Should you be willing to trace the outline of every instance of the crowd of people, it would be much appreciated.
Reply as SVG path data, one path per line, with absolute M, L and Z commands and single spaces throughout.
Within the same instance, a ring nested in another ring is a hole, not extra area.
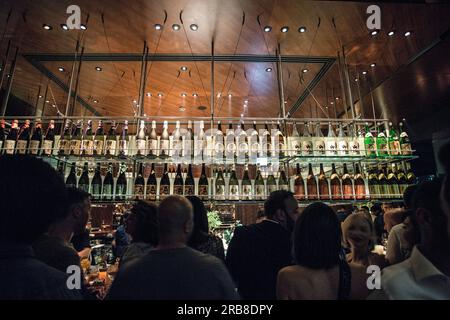
M 387 204 L 376 203 L 372 206 L 337 212 L 323 202 L 316 202 L 301 210 L 293 194 L 283 190 L 272 192 L 265 202 L 263 212 L 259 213 L 257 223 L 236 228 L 226 253 L 220 238 L 210 233 L 206 208 L 198 197 L 169 196 L 157 205 L 143 201 L 136 202 L 117 231 L 114 246 L 116 255 L 121 257 L 117 275 L 104 298 L 112 300 L 142 299 L 163 300 L 220 300 L 329 299 L 333 300 L 366 299 L 450 299 L 450 143 L 441 149 L 438 157 L 448 173 L 445 177 L 411 186 L 404 192 L 404 208 L 393 208 Z M 89 255 L 89 244 L 85 242 L 86 227 L 90 214 L 90 194 L 77 189 L 68 188 L 50 165 L 39 159 L 26 156 L 1 156 L 0 161 L 0 175 L 6 183 L 0 184 L 0 271 L 6 276 L 0 284 L 0 299 L 97 299 L 87 285 L 82 274 L 78 274 L 80 286 L 68 285 L 74 280 L 69 270 L 78 267 L 81 271 L 80 260 Z M 381 271 L 380 286 L 367 284 L 374 268 Z M 381 244 L 386 245 L 386 251 L 375 250 Z

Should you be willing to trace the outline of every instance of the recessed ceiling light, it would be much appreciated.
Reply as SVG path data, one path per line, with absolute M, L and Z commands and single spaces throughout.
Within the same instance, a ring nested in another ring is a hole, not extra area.
M 102 72 L 102 68 L 98 66 L 94 68 L 96 69 L 95 70 L 100 72 L 101 70 Z
M 339 100 L 339 97 L 335 97 L 335 100 Z
M 355 78 L 354 81 L 357 82 L 358 82 L 358 78 Z
M 362 74 L 365 75 L 367 74 L 367 71 L 363 71 Z
M 198 94 L 197 93 L 193 93 L 192 96 L 194 97 L 198 97 Z
M 371 32 L 372 37 L 373 36 L 377 35 L 379 31 L 378 30 L 374 30 L 372 31 Z
M 334 105 L 334 102 L 332 101 L 329 103 L 332 105 Z
M 231 92 L 229 95 L 228 93 L 228 97 L 231 98 L 232 96 Z
M 244 104 L 248 104 L 249 102 L 249 100 L 244 100 Z
M 305 69 L 302 70 L 303 73 L 305 73 L 309 71 L 309 70 L 305 68 Z
M 217 96 L 217 98 L 220 98 L 221 97 L 221 93 L 218 93 Z
M 162 97 L 164 95 L 162 93 L 158 93 L 158 97 Z
M 93 100 L 94 103 L 98 103 L 100 101 L 96 100 Z
M 176 24 L 173 24 L 172 27 L 173 30 L 176 31 L 180 30 L 180 25 Z
M 50 101 L 48 100 L 44 101 L 47 103 L 50 103 Z
M 188 95 L 185 93 L 181 93 L 182 98 L 183 97 L 186 97 Z
M 241 117 L 244 117 L 244 114 L 241 114 Z
M 87 30 L 87 26 L 85 24 L 81 24 L 80 27 L 81 30 Z
M 372 68 L 376 66 L 376 65 L 377 64 L 374 63 L 370 64 L 370 68 L 371 66 Z
M 268 67 L 270 68 L 266 68 L 265 71 L 267 72 L 271 72 L 272 70 L 272 68 Z
M 196 24 L 192 24 L 191 23 L 190 28 L 192 31 L 197 31 L 198 29 L 198 25 Z
M 39 95 L 38 98 L 43 98 L 43 96 L 41 95 Z
M 244 109 L 245 108 L 249 106 L 246 104 L 243 105 Z
M 184 112 L 186 109 L 184 106 L 179 106 L 179 111 Z
M 265 26 L 264 28 L 264 32 L 270 32 L 272 29 L 272 27 L 270 26 Z
M 289 28 L 290 27 L 284 26 L 281 28 L 281 32 L 284 33 L 288 32 Z
M 155 24 L 154 27 L 156 30 L 161 30 L 162 29 L 162 25 L 160 24 Z
M 284 104 L 287 104 L 287 101 L 284 101 Z
M 147 93 L 146 94 L 147 97 L 151 97 L 153 95 L 149 92 Z
M 133 103 L 136 104 L 137 102 L 137 100 L 133 100 Z
M 183 66 L 179 69 L 182 71 L 186 71 L 189 69 L 185 66 Z
M 405 32 L 404 36 L 407 37 L 411 35 L 411 31 L 406 31 L 408 32 Z
M 395 31 L 391 30 L 393 31 L 390 31 L 388 32 L 388 36 L 393 36 L 395 33 Z
M 53 29 L 52 26 L 45 24 L 43 24 L 43 28 L 46 30 L 52 30 Z
M 306 32 L 306 27 L 303 26 L 299 28 L 298 31 L 298 32 L 302 33 Z
M 68 26 L 66 24 L 62 24 L 60 25 L 62 29 L 66 31 L 69 30 Z
M 58 71 L 63 72 L 66 70 L 62 67 L 58 67 Z
M 52 107 L 55 108 L 57 106 L 54 104 L 52 104 Z

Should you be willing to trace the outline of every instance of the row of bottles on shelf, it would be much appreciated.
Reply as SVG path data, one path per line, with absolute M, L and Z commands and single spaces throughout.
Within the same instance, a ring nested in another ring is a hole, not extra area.
M 276 129 L 269 130 L 268 122 L 259 133 L 255 121 L 251 129 L 246 130 L 244 122 L 240 122 L 235 130 L 231 122 L 225 133 L 219 120 L 217 129 L 204 131 L 204 121 L 200 122 L 194 133 L 191 120 L 189 121 L 187 130 L 179 126 L 181 122 L 177 121 L 175 130 L 169 135 L 168 122 L 164 121 L 162 133 L 158 135 L 156 131 L 156 122 L 152 121 L 150 134 L 148 135 L 144 119 L 140 121 L 135 135 L 128 135 L 128 121 L 123 122 L 121 134 L 117 134 L 117 124 L 113 121 L 106 135 L 101 119 L 95 132 L 90 119 L 84 132 L 81 119 L 73 127 L 67 119 L 62 136 L 55 135 L 55 122 L 50 120 L 46 133 L 42 134 L 42 125 L 40 121 L 36 121 L 32 135 L 29 119 L 19 128 L 15 119 L 9 132 L 5 136 L 5 126 L 3 120 L 0 129 L 0 150 L 7 154 L 21 154 L 74 156 L 134 156 L 147 157 L 151 159 L 173 157 L 181 158 L 186 157 L 225 159 L 268 157 L 303 156 L 366 156 L 370 157 L 383 156 L 411 155 L 412 151 L 408 135 L 400 124 L 400 134 L 391 123 L 378 126 L 374 134 L 367 123 L 364 130 L 355 124 L 348 123 L 346 130 L 340 122 L 337 136 L 331 121 L 328 125 L 328 133 L 326 137 L 322 133 L 321 123 L 317 123 L 314 134 L 310 130 L 311 123 L 305 123 L 301 137 L 294 122 L 291 135 L 285 137 L 278 122 Z
M 361 165 L 355 164 L 351 173 L 344 162 L 342 170 L 339 174 L 334 163 L 326 171 L 321 163 L 318 172 L 314 170 L 312 164 L 308 164 L 308 175 L 303 177 L 299 163 L 296 167 L 296 172 L 290 173 L 289 166 L 286 171 L 281 166 L 277 171 L 270 167 L 256 167 L 256 172 L 250 179 L 249 168 L 246 164 L 239 180 L 236 166 L 214 169 L 211 174 L 207 174 L 206 166 L 203 162 L 199 178 L 194 178 L 191 163 L 182 171 L 181 163 L 176 166 L 176 171 L 169 168 L 168 163 L 164 164 L 162 175 L 158 175 L 153 162 L 151 166 L 150 174 L 146 176 L 143 163 L 138 163 L 138 169 L 130 171 L 128 166 L 122 163 L 115 177 L 112 163 L 108 164 L 106 174 L 102 174 L 101 164 L 97 163 L 92 177 L 88 162 L 84 163 L 80 176 L 78 177 L 75 163 L 71 163 L 70 172 L 67 177 L 64 162 L 60 161 L 58 165 L 58 170 L 65 179 L 67 185 L 80 188 L 92 194 L 94 200 L 116 200 L 137 199 L 158 200 L 170 194 L 187 195 L 197 195 L 203 199 L 226 200 L 263 200 L 272 192 L 276 190 L 291 190 L 299 200 L 355 200 L 400 198 L 407 186 L 415 183 L 415 177 L 408 162 L 375 167 L 366 168 L 365 174 Z

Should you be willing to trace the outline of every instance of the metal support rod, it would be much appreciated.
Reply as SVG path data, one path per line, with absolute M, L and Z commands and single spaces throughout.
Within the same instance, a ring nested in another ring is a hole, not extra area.
M 355 118 L 354 101 L 351 88 L 350 80 L 349 76 L 348 67 L 346 63 L 345 52 L 344 47 L 342 47 L 343 68 L 347 86 L 349 101 L 350 99 L 349 103 L 352 116 L 352 119 L 356 119 Z
M 7 84 L 6 91 L 4 95 L 2 105 L 0 111 L 1 109 L 0 115 L 3 117 L 5 114 L 11 91 L 15 72 L 17 59 L 19 49 L 17 46 L 16 50 L 13 62 L 12 62 L 9 73 L 9 76 Z
M 139 116 L 143 116 L 144 112 L 144 94 L 146 85 L 147 63 L 148 50 L 147 43 L 148 42 L 144 41 L 144 44 L 141 67 L 141 74 L 139 91 L 138 108 L 137 115 Z
M 345 90 L 343 77 L 343 73 L 340 53 L 338 51 L 338 70 L 340 81 L 341 91 L 342 97 L 342 101 L 345 113 L 346 118 L 348 118 L 348 108 L 346 92 Z
M 281 116 L 285 121 L 286 117 L 286 113 L 285 106 L 284 100 L 285 101 L 284 95 L 283 80 L 283 76 L 281 58 L 280 45 L 278 42 L 277 55 L 277 66 L 278 86 L 279 94 L 280 106 Z
M 1 66 L 0 75 L 0 91 L 1 91 L 3 84 L 4 75 L 8 59 L 11 44 L 11 40 L 8 41 L 8 43 L 5 58 Z
M 79 57 L 79 61 L 78 65 L 76 81 L 75 85 L 75 89 L 73 101 L 71 108 L 71 109 L 69 112 L 70 115 L 73 115 L 75 111 L 75 108 L 78 94 L 78 90 L 80 73 L 82 65 L 82 59 L 84 52 L 84 46 L 83 46 Z
M 47 103 L 46 104 L 48 93 L 49 83 L 47 83 L 47 84 L 43 100 L 42 115 L 43 117 L 45 114 L 45 110 Z
M 38 93 L 36 97 L 35 112 L 35 116 L 37 117 L 41 115 L 43 114 L 39 112 L 39 107 L 41 99 L 41 97 L 40 99 L 41 93 L 42 85 L 39 85 L 39 88 Z
M 334 111 L 335 119 L 337 119 L 337 104 L 334 93 L 334 87 L 332 87 L 332 96 Z
M 377 130 L 376 114 L 375 110 L 375 106 L 374 101 L 372 88 L 370 82 L 370 80 L 368 81 L 370 93 L 371 99 L 372 110 L 373 116 L 373 120 L 375 123 L 375 129 Z
M 72 90 L 72 86 L 75 73 L 75 70 L 77 62 L 77 56 L 79 48 L 79 41 L 77 41 L 76 46 L 76 48 L 74 56 L 74 60 L 72 65 L 72 69 L 70 78 L 68 94 L 65 112 L 65 117 L 69 116 L 68 115 L 70 103 L 71 96 Z
M 215 80 L 214 82 L 215 72 L 215 57 L 214 38 L 211 43 L 211 54 L 212 58 L 211 65 L 211 99 L 210 103 L 211 123 L 211 129 L 213 128 L 214 122 L 214 112 L 215 112 L 214 108 L 214 104 L 215 98 L 214 100 L 215 95 L 214 88 Z
M 364 118 L 364 111 L 363 102 L 362 98 L 361 93 L 359 82 L 359 81 L 355 84 L 357 85 L 357 89 L 360 105 L 360 117 Z

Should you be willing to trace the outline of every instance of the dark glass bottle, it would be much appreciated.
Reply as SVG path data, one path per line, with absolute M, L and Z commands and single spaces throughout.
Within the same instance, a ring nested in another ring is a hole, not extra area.
M 82 174 L 78 182 L 78 188 L 84 191 L 89 193 L 90 190 L 89 185 L 89 171 L 88 164 L 89 163 L 85 162 L 83 168 Z
M 261 172 L 258 168 L 255 180 L 255 191 L 256 197 L 258 200 L 262 200 L 266 198 L 266 192 L 264 180 L 262 176 Z
M 16 146 L 16 150 L 17 154 L 26 154 L 26 152 L 28 148 L 28 144 L 30 137 L 30 121 L 26 120 L 19 132 L 17 141 Z
M 307 194 L 308 200 L 317 200 L 318 198 L 318 194 L 316 178 L 315 178 L 312 167 L 312 165 L 310 162 L 308 170 L 307 183 Z
M 248 167 L 246 165 L 245 169 L 242 182 L 242 193 L 241 191 L 242 196 L 242 200 L 251 200 L 253 197 L 252 185 L 251 181 L 249 177 Z
M 355 170 L 354 183 L 355 196 L 357 200 L 363 200 L 367 198 L 365 183 L 363 175 L 361 171 L 358 162 L 355 166 Z
M 332 172 L 330 177 L 330 181 L 331 195 L 332 200 L 341 200 L 343 196 L 342 195 L 341 179 L 340 178 L 336 170 L 335 164 L 333 162 L 332 167 Z
M 160 182 L 160 189 L 159 196 L 160 200 L 161 200 L 170 195 L 170 180 L 169 175 L 167 162 L 164 166 L 164 172 Z
M 53 153 L 53 149 L 55 137 L 55 133 L 54 131 L 55 125 L 53 120 L 51 120 L 46 133 L 44 140 L 42 144 L 42 154 L 45 155 L 50 155 Z
M 206 174 L 206 170 L 205 163 L 202 164 L 202 169 L 201 174 L 198 185 L 198 194 L 200 198 L 204 200 L 209 198 L 209 186 L 208 179 Z
M 76 169 L 76 164 L 73 162 L 71 165 L 70 173 L 69 174 L 66 180 L 66 186 L 69 188 L 76 188 L 77 186 Z
M 352 180 L 351 176 L 348 171 L 347 164 L 344 163 L 343 167 L 342 186 L 343 193 L 343 197 L 345 200 L 349 200 L 354 199 L 354 192 Z
M 119 170 L 119 175 L 116 184 L 116 200 L 123 200 L 127 198 L 127 183 L 126 174 L 125 174 L 127 169 L 126 165 L 122 163 Z
M 217 173 L 217 175 L 215 183 L 215 196 L 216 200 L 225 200 L 225 180 L 223 176 L 223 172 L 221 168 L 220 168 Z
M 112 163 L 109 163 L 108 166 L 107 172 L 103 182 L 102 195 L 102 199 L 105 200 L 112 200 L 113 192 L 113 186 L 114 184 L 112 170 Z
M 318 179 L 319 191 L 319 198 L 322 200 L 329 200 L 330 198 L 330 194 L 329 189 L 328 180 L 326 176 L 324 171 L 323 164 L 320 164 L 320 170 Z
M 42 138 L 42 125 L 40 121 L 36 121 L 35 128 L 29 144 L 29 153 L 33 155 L 38 155 L 40 150 Z
M 101 200 L 102 198 L 101 192 L 102 190 L 102 181 L 100 172 L 101 168 L 100 167 L 100 163 L 97 163 L 94 176 L 92 180 L 92 184 L 91 188 L 92 192 L 92 196 L 93 200 Z
M 151 172 L 149 176 L 147 181 L 146 194 L 146 198 L 151 201 L 155 201 L 157 198 L 157 182 L 154 163 L 152 163 L 151 168 Z
M 298 162 L 296 165 L 296 177 L 294 181 L 294 194 L 297 200 L 305 200 L 305 187 L 303 178 L 301 172 L 300 164 Z
M 139 170 L 138 174 L 135 179 L 134 188 L 134 197 L 139 200 L 143 200 L 144 198 L 144 189 L 145 181 L 143 175 L 143 165 L 141 162 L 139 165 Z
M 184 187 L 184 195 L 187 196 L 191 196 L 195 195 L 195 182 L 193 176 L 192 170 L 192 166 L 190 163 L 188 166 L 188 171 L 186 175 Z

